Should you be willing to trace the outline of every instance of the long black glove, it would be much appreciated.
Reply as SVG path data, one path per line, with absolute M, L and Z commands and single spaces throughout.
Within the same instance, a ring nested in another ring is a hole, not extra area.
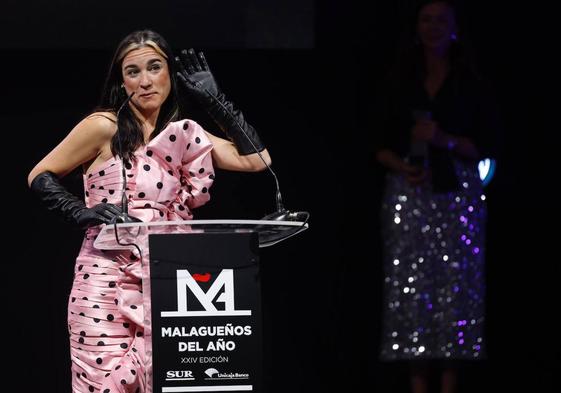
M 176 57 L 177 75 L 190 95 L 201 105 L 229 139 L 235 144 L 238 151 L 241 155 L 246 155 L 261 152 L 265 148 L 255 130 L 251 125 L 246 122 L 241 111 L 235 108 L 232 102 L 228 101 L 223 93 L 219 89 L 202 52 L 197 53 L 192 49 L 181 51 L 181 58 Z
M 60 213 L 65 220 L 76 224 L 82 228 L 98 225 L 104 223 L 108 224 L 114 219 L 121 214 L 120 209 L 115 205 L 108 203 L 101 203 L 91 208 L 87 208 L 83 201 L 71 193 L 62 185 L 55 174 L 47 171 L 36 176 L 31 183 L 31 190 L 37 195 L 48 210 Z

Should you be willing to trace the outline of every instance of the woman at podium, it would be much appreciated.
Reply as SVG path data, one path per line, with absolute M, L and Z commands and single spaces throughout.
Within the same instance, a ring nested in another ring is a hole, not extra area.
M 28 177 L 29 187 L 48 209 L 87 231 L 76 262 L 74 279 L 68 305 L 68 323 L 70 338 L 73 392 L 143 392 L 145 388 L 145 370 L 140 262 L 138 256 L 128 251 L 101 252 L 92 246 L 101 225 L 115 222 L 181 220 L 191 219 L 193 209 L 206 203 L 210 198 L 209 190 L 214 180 L 214 167 L 238 171 L 259 171 L 267 168 L 271 161 L 269 154 L 253 128 L 219 89 L 202 53 L 183 51 L 175 58 L 163 37 L 150 30 L 132 32 L 121 41 L 116 50 L 107 75 L 99 107 L 75 126 L 62 141 L 33 168 Z M 229 139 L 224 139 L 209 133 L 196 122 L 183 117 L 179 98 L 186 98 L 205 112 Z M 61 184 L 60 179 L 80 165 L 83 170 L 85 201 L 73 195 Z

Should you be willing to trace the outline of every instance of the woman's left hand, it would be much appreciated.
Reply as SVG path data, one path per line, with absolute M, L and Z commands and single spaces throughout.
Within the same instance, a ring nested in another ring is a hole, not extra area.
M 210 70 L 203 53 L 195 53 L 194 49 L 190 48 L 189 50 L 182 50 L 179 57 L 174 58 L 177 69 L 177 75 L 182 84 L 189 94 L 197 100 L 202 106 L 212 105 L 220 94 L 220 91 L 213 75 Z

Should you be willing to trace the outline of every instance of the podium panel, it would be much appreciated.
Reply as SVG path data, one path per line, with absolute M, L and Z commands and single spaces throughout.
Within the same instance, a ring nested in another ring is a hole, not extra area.
M 158 235 L 149 235 L 152 330 L 151 344 L 152 360 L 152 381 L 154 392 L 201 392 L 262 391 L 262 329 L 260 295 L 258 243 L 257 233 L 205 233 Z

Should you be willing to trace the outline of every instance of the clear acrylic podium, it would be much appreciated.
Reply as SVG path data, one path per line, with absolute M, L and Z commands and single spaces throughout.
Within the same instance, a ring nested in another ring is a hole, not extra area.
M 233 220 L 192 220 L 108 225 L 102 228 L 93 245 L 99 250 L 130 250 L 134 259 L 139 258 L 142 268 L 142 282 L 147 393 L 200 392 L 263 391 L 262 372 L 262 333 L 259 265 L 259 248 L 272 246 L 307 229 L 309 223 L 295 221 Z

